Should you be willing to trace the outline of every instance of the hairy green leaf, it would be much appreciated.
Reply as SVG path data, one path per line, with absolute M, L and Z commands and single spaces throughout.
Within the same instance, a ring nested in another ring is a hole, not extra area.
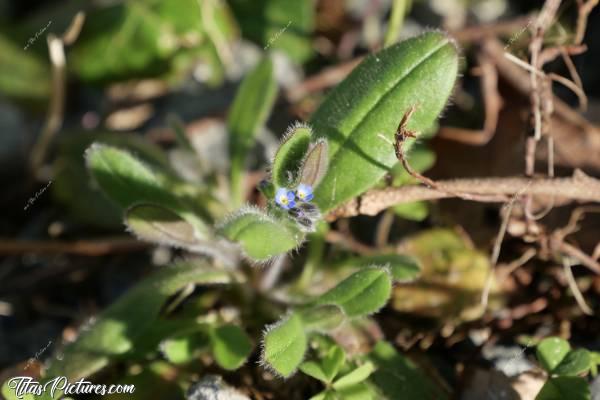
M 340 326 L 345 319 L 345 316 L 340 307 L 332 304 L 330 305 L 325 305 L 312 307 L 299 311 L 299 315 L 301 316 L 306 331 L 328 332 L 331 331 Z
M 333 304 L 339 306 L 348 317 L 356 317 L 371 314 L 376 312 L 385 305 L 390 297 L 392 283 L 388 270 L 381 268 L 372 267 L 365 268 L 353 274 L 316 300 L 316 304 L 322 305 L 327 304 Z
M 241 176 L 245 166 L 246 157 L 253 144 L 254 137 L 265 122 L 275 102 L 277 91 L 277 84 L 274 77 L 272 59 L 267 55 L 243 80 L 239 88 L 230 111 L 228 119 L 228 127 L 230 135 L 229 145 L 231 160 L 231 187 L 234 204 L 238 206 L 241 202 Z
M 553 374 L 564 376 L 575 376 L 586 373 L 588 372 L 591 364 L 591 356 L 589 351 L 585 349 L 570 350 L 569 352 L 552 371 Z
M 267 327 L 263 340 L 263 350 L 261 358 L 263 364 L 268 367 L 281 376 L 287 377 L 293 374 L 301 363 L 307 348 L 307 339 L 301 319 L 295 314 L 290 314 L 277 323 Z
M 239 327 L 235 325 L 228 324 L 212 329 L 210 335 L 212 352 L 216 362 L 223 368 L 229 370 L 234 370 L 240 367 L 246 361 L 252 350 L 252 344 L 246 333 Z
M 107 365 L 112 357 L 126 352 L 132 349 L 135 342 L 153 323 L 167 299 L 188 284 L 226 284 L 231 283 L 233 278 L 230 273 L 190 264 L 182 264 L 177 266 L 163 268 L 135 286 L 127 292 L 98 316 L 94 323 L 84 329 L 77 340 L 65 348 L 64 356 L 59 360 L 54 358 L 45 376 L 55 377 L 63 375 L 73 380 L 88 376 L 96 372 Z
M 227 219 L 219 228 L 219 232 L 231 241 L 239 243 L 248 258 L 254 261 L 266 261 L 276 256 L 287 252 L 295 248 L 301 243 L 304 238 L 303 234 L 291 225 L 277 219 L 255 208 L 245 208 Z
M 407 282 L 414 281 L 421 274 L 421 267 L 419 261 L 415 258 L 407 255 L 397 254 L 378 254 L 371 256 L 363 256 L 354 258 L 349 261 L 348 264 L 354 266 L 374 265 L 384 267 L 390 270 L 393 280 L 397 282 Z
M 176 201 L 172 195 L 163 188 L 155 172 L 146 164 L 125 150 L 101 144 L 95 143 L 86 151 L 86 158 L 88 169 L 96 181 L 108 197 L 125 209 L 135 203 L 146 202 L 158 204 L 171 205 Z
M 150 165 L 161 167 L 167 167 L 167 159 L 160 149 L 137 135 L 131 134 L 126 135 L 95 131 L 93 132 L 77 131 L 67 133 L 58 145 L 58 154 L 54 166 L 55 180 L 50 188 L 55 198 L 68 209 L 70 215 L 78 220 L 90 225 L 113 228 L 122 227 L 122 210 L 112 201 L 106 198 L 96 184 L 89 179 L 89 175 L 86 170 L 84 152 L 90 145 L 96 141 L 133 152 L 142 161 Z
M 312 132 L 309 126 L 300 124 L 296 124 L 287 131 L 282 140 L 281 144 L 274 157 L 271 170 L 271 174 L 273 182 L 277 187 L 286 187 L 295 186 L 300 166 L 308 150 L 310 144 Z
M 589 386 L 585 379 L 578 377 L 561 376 L 559 377 L 551 378 L 546 382 L 536 397 L 535 400 L 591 400 L 591 395 Z
M 536 348 L 536 356 L 542 367 L 549 373 L 555 369 L 570 351 L 570 345 L 566 340 L 556 337 L 550 337 L 541 341 Z
M 326 138 L 329 146 L 329 169 L 315 193 L 315 200 L 323 213 L 373 187 L 397 161 L 394 151 L 390 143 L 402 116 L 410 107 L 415 106 L 416 110 L 408 124 L 408 129 L 422 131 L 431 125 L 444 106 L 453 88 L 457 73 L 458 57 L 454 42 L 441 32 L 428 32 L 368 56 L 340 85 L 333 90 L 311 118 L 311 123 L 316 136 Z
M 129 230 L 135 234 L 140 239 L 160 244 L 192 249 L 202 243 L 198 240 L 205 234 L 207 228 L 202 232 L 197 231 L 194 226 L 169 209 L 151 204 L 139 204 L 129 208 L 126 212 L 125 222 Z
M 312 187 L 317 187 L 320 182 L 326 174 L 328 166 L 328 148 L 326 140 L 319 140 L 313 145 L 312 145 L 303 161 L 300 172 L 300 183 L 306 184 Z

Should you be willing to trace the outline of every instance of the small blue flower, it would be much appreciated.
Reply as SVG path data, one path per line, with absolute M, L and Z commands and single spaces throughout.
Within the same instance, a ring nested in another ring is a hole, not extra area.
M 312 187 L 309 185 L 304 184 L 300 184 L 297 189 L 296 195 L 300 201 L 307 202 L 311 201 L 314 197 Z
M 294 192 L 285 188 L 279 188 L 276 192 L 275 197 L 275 201 L 278 205 L 287 210 L 294 207 L 296 205 Z

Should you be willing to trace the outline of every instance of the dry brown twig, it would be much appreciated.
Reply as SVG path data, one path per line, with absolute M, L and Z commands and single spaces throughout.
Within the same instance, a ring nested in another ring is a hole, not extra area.
M 557 194 L 557 205 L 565 204 L 573 201 L 588 202 L 600 202 L 600 180 L 588 176 L 581 172 L 576 172 L 572 177 L 560 178 L 522 178 L 518 177 L 458 179 L 436 181 L 436 185 L 439 189 L 424 187 L 420 185 L 411 185 L 371 190 L 331 211 L 328 216 L 328 220 L 335 220 L 339 218 L 361 215 L 374 215 L 394 205 L 411 202 L 449 198 L 457 197 L 451 193 L 471 193 L 484 200 L 479 201 L 504 203 L 510 200 L 511 196 L 528 186 L 526 193 L 543 198 Z
M 62 36 L 57 36 L 53 34 L 48 34 L 47 39 L 49 53 L 52 69 L 52 90 L 46 119 L 38 140 L 34 145 L 31 152 L 30 161 L 31 170 L 37 176 L 46 156 L 47 151 L 54 137 L 58 132 L 62 124 L 64 113 L 66 90 L 66 68 L 65 45 L 70 45 L 74 43 L 80 32 L 85 19 L 85 14 L 82 12 L 78 12 L 73 19 L 70 25 Z

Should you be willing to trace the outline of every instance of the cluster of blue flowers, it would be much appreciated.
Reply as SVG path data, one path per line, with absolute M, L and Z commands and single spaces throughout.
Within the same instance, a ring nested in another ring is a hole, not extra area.
M 316 222 L 320 217 L 320 213 L 318 209 L 314 204 L 310 203 L 314 196 L 312 187 L 309 185 L 299 184 L 295 191 L 287 188 L 278 188 L 275 195 L 275 202 L 282 208 L 288 211 L 289 215 L 293 217 L 306 231 L 314 231 Z
M 281 188 L 277 189 L 275 196 L 275 202 L 281 207 L 287 210 L 289 210 L 296 207 L 297 200 L 304 203 L 310 202 L 314 198 L 312 187 L 305 184 L 301 184 L 297 187 L 296 191 L 285 188 Z

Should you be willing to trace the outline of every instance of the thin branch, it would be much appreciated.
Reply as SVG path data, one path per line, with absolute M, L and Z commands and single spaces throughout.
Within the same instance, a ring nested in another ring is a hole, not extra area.
M 138 251 L 150 247 L 151 244 L 140 241 L 134 238 L 115 238 L 111 239 L 66 241 L 56 241 L 0 240 L 0 255 L 17 255 L 26 253 L 53 254 L 59 253 L 72 254 L 87 256 L 98 256 L 115 253 Z
M 576 282 L 571 269 L 572 266 L 568 258 L 563 256 L 562 261 L 564 273 L 567 280 L 569 286 L 574 296 L 576 301 L 583 313 L 590 315 L 594 314 L 593 310 L 589 307 L 584 298 Z
M 599 0 L 589 0 L 583 4 L 582 0 L 578 0 L 578 17 L 576 26 L 575 43 L 577 44 L 581 44 L 584 38 L 585 32 L 587 27 L 587 23 L 588 17 L 592 10 L 599 4 Z
M 438 189 L 425 187 L 418 185 L 409 185 L 401 187 L 393 187 L 384 189 L 372 190 L 330 212 L 327 220 L 333 220 L 343 217 L 349 217 L 359 215 L 374 215 L 394 205 L 410 202 L 457 197 L 451 193 L 468 193 L 477 197 L 477 201 L 494 202 L 507 202 L 514 193 L 525 189 L 524 194 L 547 197 L 555 195 L 557 199 L 564 199 L 569 201 L 592 202 L 600 202 L 600 181 L 586 175 L 581 172 L 576 172 L 573 177 L 565 178 L 553 178 L 533 179 L 516 177 L 500 178 L 483 178 L 436 181 Z

